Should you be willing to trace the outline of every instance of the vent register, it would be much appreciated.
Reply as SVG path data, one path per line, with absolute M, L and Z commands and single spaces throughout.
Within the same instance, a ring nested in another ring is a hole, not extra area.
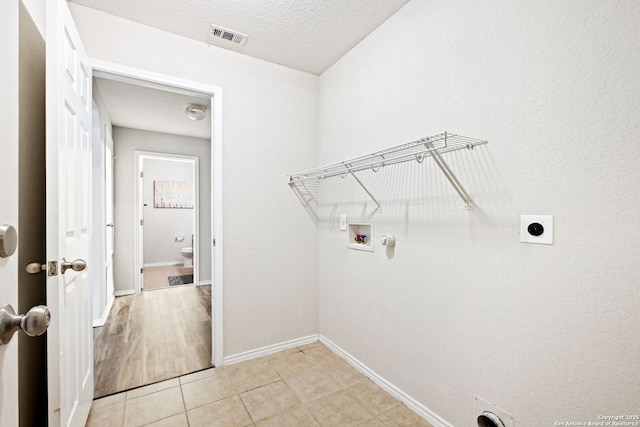
M 211 34 L 214 38 L 228 41 L 243 47 L 248 37 L 248 36 L 239 32 L 227 29 L 223 27 L 212 25 L 211 28 Z

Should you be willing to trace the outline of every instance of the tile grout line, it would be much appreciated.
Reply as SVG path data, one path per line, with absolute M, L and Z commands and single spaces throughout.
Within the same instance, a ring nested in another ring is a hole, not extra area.
M 256 421 L 254 420 L 252 415 L 248 409 L 245 402 L 244 401 L 241 396 L 240 393 L 236 393 L 236 397 L 237 395 L 239 399 L 250 419 L 253 426 L 255 426 Z M 234 391 L 236 391 L 235 388 Z
M 250 421 L 251 419 L 251 424 L 256 425 L 256 421 L 253 418 L 253 414 L 252 416 L 250 411 L 249 413 L 249 408 L 247 408 L 247 405 L 242 397 L 236 388 L 233 384 L 233 380 L 232 382 L 230 377 L 229 379 L 230 384 L 231 382 L 231 386 L 236 393 L 236 395 L 242 404 L 242 406 L 249 416 Z
M 124 427 L 125 425 L 126 418 L 127 402 L 127 396 L 125 393 L 124 406 L 122 414 L 122 420 L 121 425 Z
M 183 404 L 184 412 L 185 417 L 187 422 L 187 427 L 190 427 L 190 423 L 188 413 L 186 407 L 186 402 L 184 396 L 184 392 L 182 387 L 183 385 L 181 381 L 179 379 L 178 381 Z

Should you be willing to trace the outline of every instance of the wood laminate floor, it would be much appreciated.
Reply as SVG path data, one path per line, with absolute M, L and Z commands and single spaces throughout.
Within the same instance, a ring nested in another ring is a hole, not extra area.
M 103 327 L 94 328 L 94 366 L 95 398 L 101 397 L 176 377 L 211 367 L 211 285 L 206 286 L 175 286 L 116 298 L 106 323 Z

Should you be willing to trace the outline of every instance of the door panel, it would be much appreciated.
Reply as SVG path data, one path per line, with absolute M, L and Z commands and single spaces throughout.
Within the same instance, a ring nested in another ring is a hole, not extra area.
M 8 224 L 18 228 L 18 110 L 18 89 L 19 85 L 18 66 L 18 41 L 19 3 L 15 0 L 1 0 L 0 5 L 0 56 L 4 62 L 0 70 L 0 130 L 0 149 L 3 165 L 0 169 L 0 224 Z M 0 426 L 17 426 L 19 421 L 18 416 L 18 340 L 15 336 L 9 344 L 0 346 Z M 16 252 L 12 257 L 0 258 L 0 307 L 10 304 L 18 308 L 18 253 Z
M 114 166 L 113 149 L 113 141 L 111 127 L 110 125 L 105 125 L 105 156 L 104 160 L 105 178 L 105 221 L 106 219 L 105 257 L 106 295 L 107 306 L 109 306 L 109 302 L 113 297 L 114 290 L 113 271 L 114 245 L 115 228 L 114 221 L 114 179 L 113 170 Z
M 47 214 L 47 260 L 59 262 L 58 274 L 47 279 L 47 303 L 51 311 L 51 323 L 47 338 L 48 354 L 49 426 L 85 426 L 93 395 L 92 326 L 90 268 L 91 158 L 91 94 L 90 73 L 87 67 L 81 41 L 64 0 L 47 1 L 46 88 L 47 140 L 46 144 Z M 69 269 L 63 273 L 62 261 L 80 259 L 87 261 L 88 267 L 80 271 Z

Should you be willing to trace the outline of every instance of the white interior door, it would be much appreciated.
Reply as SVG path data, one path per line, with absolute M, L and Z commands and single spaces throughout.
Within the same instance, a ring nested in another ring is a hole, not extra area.
M 135 292 L 139 292 L 144 289 L 144 276 L 143 272 L 144 258 L 144 206 L 141 195 L 144 194 L 144 158 L 137 158 L 138 165 L 137 170 L 139 170 L 137 182 L 137 194 L 136 198 L 137 220 L 136 218 L 138 237 L 136 240 L 136 258 L 134 276 L 137 280 L 137 284 L 135 286 Z
M 105 181 L 105 218 L 106 222 L 105 231 L 105 265 L 106 295 L 107 307 L 111 306 L 109 302 L 114 298 L 113 261 L 114 257 L 114 238 L 115 234 L 114 227 L 114 179 L 113 170 L 114 166 L 113 147 L 113 141 L 111 127 L 110 125 L 105 125 L 105 155 L 104 159 Z
M 18 82 L 18 42 L 19 2 L 1 0 L 0 5 L 0 55 L 3 59 L 3 65 L 0 69 L 0 137 L 0 149 L 3 165 L 0 169 L 0 225 L 7 224 L 18 228 Z M 19 422 L 18 415 L 18 339 L 15 335 L 9 344 L 0 346 L 0 426 L 17 426 Z M 0 307 L 10 304 L 17 309 L 18 305 L 18 255 L 17 250 L 13 256 L 0 258 Z
M 64 0 L 48 0 L 47 5 L 46 83 L 46 151 L 47 261 L 58 263 L 57 274 L 47 276 L 47 304 L 51 312 L 51 321 L 47 339 L 48 349 L 48 362 L 49 426 L 84 426 L 90 409 L 93 395 L 92 318 L 89 267 L 65 270 L 64 261 L 90 260 L 91 176 L 91 80 L 80 38 Z

